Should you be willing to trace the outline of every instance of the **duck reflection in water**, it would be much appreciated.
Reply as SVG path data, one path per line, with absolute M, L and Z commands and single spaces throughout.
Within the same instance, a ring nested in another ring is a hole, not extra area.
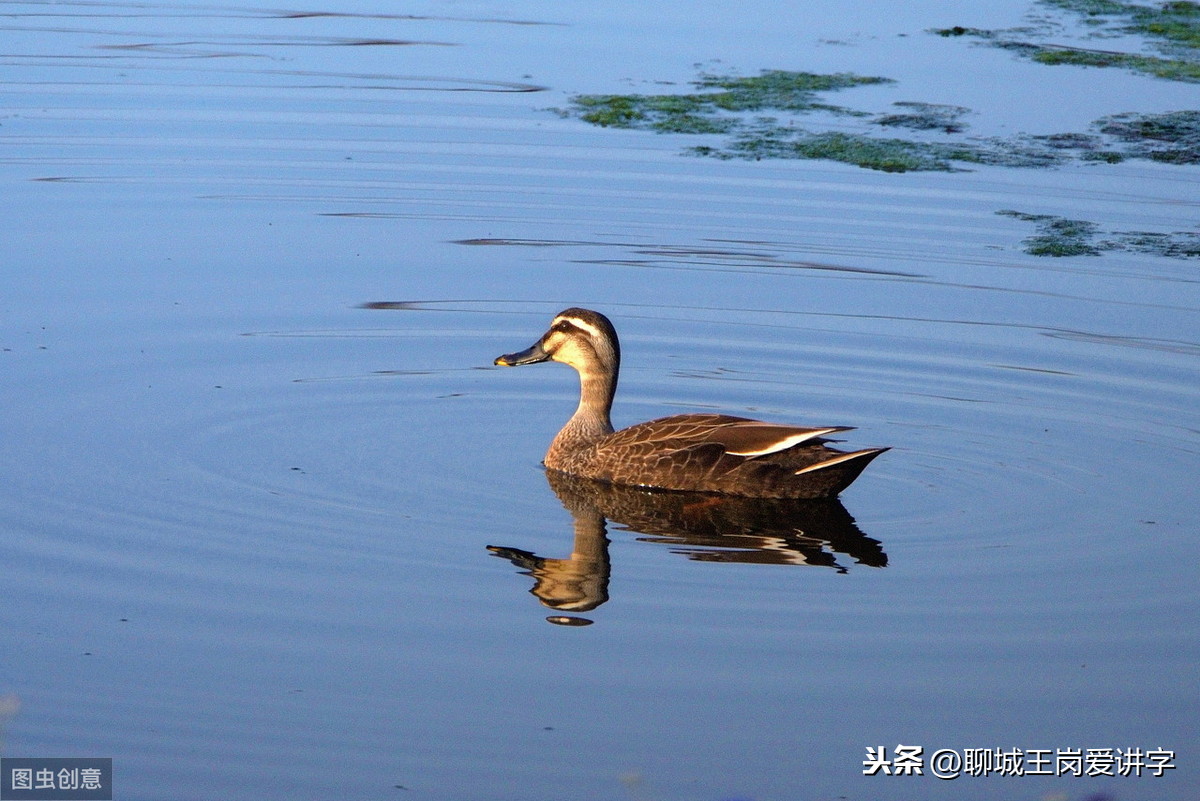
M 534 578 L 533 594 L 546 606 L 562 614 L 592 611 L 607 601 L 610 566 L 606 522 L 643 535 L 638 540 L 671 545 L 674 552 L 696 561 L 830 567 L 843 574 L 848 568 L 836 556 L 841 553 L 861 566 L 884 567 L 888 560 L 880 542 L 863 534 L 843 505 L 835 499 L 820 500 L 768 499 L 681 492 L 663 492 L 623 486 L 547 471 L 549 484 L 574 519 L 574 541 L 570 557 L 550 558 L 512 547 L 487 546 L 494 555 L 505 558 Z M 586 626 L 589 620 L 564 614 L 547 618 L 552 623 Z

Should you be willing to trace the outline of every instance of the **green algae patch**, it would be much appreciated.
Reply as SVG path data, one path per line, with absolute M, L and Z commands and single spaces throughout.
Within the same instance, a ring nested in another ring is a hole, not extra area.
M 1113 243 L 1113 249 L 1117 249 L 1151 255 L 1181 259 L 1200 258 L 1200 232 L 1183 231 L 1168 233 L 1138 232 L 1123 232 Z M 1106 241 L 1104 245 L 1110 244 Z
M 895 138 L 880 138 L 841 132 L 825 132 L 817 133 L 796 129 L 771 130 L 760 128 L 739 134 L 726 148 L 720 150 L 698 147 L 691 151 L 699 155 L 709 155 L 725 158 L 765 159 L 770 158 L 801 159 L 824 159 L 887 172 L 928 171 L 951 171 L 956 169 L 948 158 L 931 145 Z
M 1200 82 L 1200 63 L 1179 59 L 1170 59 L 1153 56 L 1126 53 L 1014 42 L 997 42 L 998 46 L 1015 51 L 1036 62 L 1048 65 L 1070 65 L 1088 67 L 1117 67 L 1169 80 L 1185 82 Z
M 728 132 L 744 124 L 738 113 L 763 111 L 801 113 L 816 111 L 851 114 L 861 113 L 817 101 L 819 93 L 851 88 L 857 86 L 891 82 L 887 78 L 855 75 L 850 73 L 820 74 L 767 69 L 757 76 L 703 75 L 691 84 L 700 92 L 673 94 L 581 95 L 572 98 L 570 107 L 562 113 L 604 127 L 652 130 L 663 133 L 711 134 Z
M 714 114 L 711 105 L 693 96 L 651 95 L 586 95 L 573 98 L 574 109 L 581 120 L 603 127 L 650 129 L 665 133 L 725 133 L 738 123 L 734 118 L 723 118 Z
M 1200 49 L 1200 3 L 1185 1 L 1175 1 L 1152 5 L 1118 2 L 1111 0 L 1042 0 L 1043 4 L 1081 15 L 1092 25 L 1112 28 L 1123 34 L 1143 35 L 1150 38 L 1161 50 Z
M 822 93 L 893 82 L 885 78 L 842 73 L 824 74 L 767 69 L 756 76 L 704 74 L 690 84 L 698 91 L 673 94 L 577 95 L 559 114 L 599 126 L 708 137 L 709 141 L 683 149 L 687 154 L 724 159 L 794 159 L 827 160 L 885 172 L 932 171 L 962 171 L 974 165 L 1041 169 L 1069 163 L 1116 163 L 1133 158 L 1180 165 L 1200 163 L 1200 111 L 1180 111 L 1154 115 L 1118 114 L 1095 121 L 1092 131 L 982 138 L 963 135 L 970 110 L 960 106 L 909 101 L 894 102 L 888 113 L 872 113 L 825 102 Z M 836 131 L 809 123 L 809 118 L 838 120 Z M 882 132 L 913 131 L 912 137 L 877 135 Z
M 815 132 L 793 127 L 777 128 L 768 125 L 754 127 L 738 134 L 723 148 L 701 146 L 690 149 L 692 153 L 726 159 L 738 158 L 759 160 L 775 158 L 829 160 L 885 172 L 929 171 L 956 172 L 968 169 L 968 165 L 984 165 L 1027 168 L 1053 166 L 1064 162 L 1069 156 L 1041 144 L 1036 137 L 1005 139 L 982 139 L 969 142 L 930 142 L 835 131 Z
M 864 85 L 892 83 L 892 79 L 875 76 L 862 76 L 851 73 L 822 74 L 779 70 L 766 70 L 754 77 L 704 75 L 694 84 L 700 88 L 722 90 L 702 97 L 710 98 L 717 107 L 729 111 L 777 110 L 799 112 L 817 109 L 841 111 L 840 107 L 816 103 L 816 93 L 842 90 Z
M 1099 255 L 1102 251 L 1093 243 L 1099 227 L 1094 223 L 1051 215 L 1030 214 L 1012 210 L 1000 210 L 997 214 L 1036 224 L 1038 233 L 1022 240 L 1025 252 L 1031 255 L 1058 257 L 1089 255 Z
M 959 106 L 906 101 L 892 103 L 897 112 L 883 115 L 874 120 L 874 124 L 886 127 L 898 127 L 921 131 L 941 131 L 945 133 L 960 133 L 967 127 L 960 118 L 969 113 L 970 109 Z
M 988 163 L 986 158 L 975 148 L 847 132 L 813 131 L 796 125 L 795 117 L 817 113 L 868 119 L 876 125 L 923 130 L 962 131 L 960 117 L 970 111 L 964 108 L 911 102 L 894 104 L 898 111 L 881 116 L 825 102 L 820 95 L 861 86 L 892 83 L 890 78 L 843 73 L 823 74 L 796 71 L 766 70 L 755 76 L 703 74 L 691 85 L 700 91 L 678 94 L 580 95 L 572 98 L 570 108 L 559 112 L 595 125 L 678 134 L 721 134 L 729 137 L 723 143 L 694 146 L 685 152 L 724 159 L 824 159 L 887 172 L 955 170 L 954 160 Z
M 1200 231 L 1180 231 L 1167 233 L 1136 231 L 1121 231 L 1102 233 L 1096 223 L 1053 215 L 1028 213 L 1012 210 L 1001 210 L 999 215 L 1035 224 L 1037 233 L 1022 240 L 1023 249 L 1029 255 L 1054 257 L 1099 256 L 1106 252 L 1123 251 L 1168 258 L 1183 259 L 1200 258 Z
M 1200 164 L 1200 111 L 1178 111 L 1159 114 L 1136 114 L 1130 113 L 1114 115 L 1098 120 L 1094 125 L 1101 133 L 1113 138 L 1122 144 L 1126 155 L 1171 164 Z
M 998 139 L 967 142 L 934 141 L 870 135 L 866 132 L 811 130 L 796 122 L 804 116 L 822 114 L 863 120 L 868 125 L 933 134 L 959 134 L 967 127 L 961 118 L 971 111 L 965 107 L 909 101 L 895 102 L 891 113 L 875 114 L 825 102 L 822 94 L 864 86 L 893 83 L 892 79 L 846 73 L 823 74 L 795 71 L 765 70 L 755 76 L 704 74 L 690 84 L 698 91 L 675 94 L 577 95 L 561 113 L 598 126 L 652 131 L 664 134 L 723 135 L 724 141 L 687 148 L 689 154 L 726 159 L 813 159 L 828 160 L 886 172 L 962 170 L 964 164 L 1018 166 L 1046 166 L 1063 160 L 1053 148 L 1031 147 L 1029 142 L 1010 142 Z
M 960 26 L 933 30 L 932 33 L 946 37 L 965 36 L 984 40 L 995 46 L 1013 51 L 1024 57 L 1041 64 L 1125 69 L 1173 81 L 1200 82 L 1200 2 L 1169 2 L 1150 6 L 1104 0 L 1042 0 L 1040 4 L 1078 15 L 1096 38 L 1123 35 L 1143 37 L 1161 55 L 1154 55 L 1031 42 L 1017 36 L 1029 33 L 1028 29 L 990 30 Z

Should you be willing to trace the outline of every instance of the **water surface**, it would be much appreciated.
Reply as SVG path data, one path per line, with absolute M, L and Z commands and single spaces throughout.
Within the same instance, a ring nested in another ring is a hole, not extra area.
M 678 137 L 594 128 L 551 112 L 576 94 L 686 86 L 705 67 L 883 74 L 897 83 L 854 90 L 863 107 L 918 100 L 970 106 L 980 135 L 1078 130 L 1105 114 L 1194 107 L 1195 88 L 1124 73 L 1023 63 L 1008 53 L 924 33 L 945 25 L 1017 26 L 1038 9 L 1017 1 L 964 15 L 958 3 L 907 3 L 882 19 L 873 3 L 735 6 L 340 4 L 274 9 L 234 3 L 206 4 L 6 3 L 0 59 L 3 278 L 0 287 L 0 571 L 5 587 L 0 708 L 4 756 L 112 756 L 119 798 L 511 798 L 766 799 L 843 797 L 1184 799 L 1196 785 L 1198 618 L 1196 515 L 1198 322 L 1195 262 L 1124 252 L 1049 260 L 1023 252 L 1031 227 L 1000 209 L 1094 220 L 1106 230 L 1195 230 L 1197 168 L 1135 162 L 895 176 L 827 162 L 725 161 L 685 157 Z M 497 370 L 491 359 L 531 343 L 561 307 L 599 308 L 621 331 L 625 362 L 615 417 L 620 425 L 678 411 L 711 410 L 814 425 L 855 425 L 848 446 L 892 446 L 829 511 L 787 531 L 740 510 L 663 520 L 629 512 L 642 499 L 562 500 L 538 465 L 545 446 L 576 403 L 576 378 L 559 365 Z M 1160 778 L 862 776 L 866 746 L 960 749 L 1175 749 L 1177 768 Z M 531 593 L 575 551 L 591 562 L 560 595 Z

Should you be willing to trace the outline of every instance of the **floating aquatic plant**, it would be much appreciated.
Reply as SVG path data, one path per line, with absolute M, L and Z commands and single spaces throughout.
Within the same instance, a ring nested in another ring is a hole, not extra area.
M 1091 132 L 984 138 L 961 136 L 967 127 L 962 120 L 971 110 L 959 106 L 908 101 L 895 102 L 890 113 L 872 113 L 826 102 L 821 95 L 863 86 L 895 83 L 889 78 L 848 73 L 823 74 L 783 70 L 765 70 L 754 76 L 707 73 L 690 82 L 692 90 L 683 93 L 578 95 L 562 113 L 601 126 L 723 138 L 686 148 L 690 154 L 727 159 L 825 159 L 887 172 L 963 170 L 974 164 L 1013 167 L 1048 167 L 1072 161 L 1114 163 L 1130 159 L 1145 159 L 1174 164 L 1200 164 L 1200 112 L 1186 110 L 1154 115 L 1120 114 L 1097 120 Z M 972 36 L 1042 63 L 1129 68 L 1170 79 L 1200 82 L 1200 3 L 1181 1 L 1145 6 L 1113 0 L 1040 0 L 1045 5 L 1076 13 L 1095 26 L 1144 36 L 1178 56 L 1174 58 L 1036 43 L 1013 38 L 1016 33 L 1037 36 L 1037 29 L 995 31 L 959 26 L 935 31 L 944 36 Z M 869 126 L 916 132 L 912 138 L 873 135 Z M 857 119 L 866 124 L 854 131 L 847 123 Z M 844 120 L 830 131 L 830 118 Z
M 1122 251 L 1172 258 L 1200 258 L 1200 231 L 1180 231 L 1168 233 L 1136 231 L 1115 231 L 1101 235 L 1100 228 L 1096 223 L 1046 214 L 1033 214 L 1012 210 L 1001 210 L 997 214 L 1036 224 L 1038 233 L 1021 241 L 1028 255 L 1058 257 L 1081 256 L 1098 256 L 1105 252 Z
M 960 133 L 966 128 L 960 119 L 971 110 L 960 106 L 906 101 L 901 101 L 892 104 L 899 111 L 883 115 L 873 120 L 874 124 L 887 127 L 899 127 L 922 131 L 939 130 L 946 133 Z
M 1144 37 L 1160 52 L 1162 56 L 1031 42 L 1025 38 L 1026 29 L 999 31 L 960 26 L 938 29 L 932 32 L 944 36 L 967 36 L 982 39 L 1042 64 L 1121 68 L 1175 81 L 1200 82 L 1200 3 L 1179 1 L 1150 6 L 1106 0 L 1041 0 L 1042 4 L 1078 14 L 1093 28 L 1093 37 L 1106 32 Z
M 1098 24 L 1115 27 L 1120 33 L 1148 36 L 1164 50 L 1200 48 L 1200 3 L 1176 0 L 1155 5 L 1146 5 L 1105 0 L 1042 0 L 1043 4 L 1079 14 Z
M 570 108 L 564 112 L 599 126 L 651 130 L 660 132 L 701 134 L 726 133 L 743 125 L 738 113 L 764 110 L 800 113 L 818 110 L 837 113 L 860 114 L 838 106 L 817 102 L 817 94 L 856 86 L 889 82 L 886 78 L 856 75 L 848 73 L 820 74 L 767 69 L 757 76 L 703 75 L 691 84 L 702 91 L 682 94 L 580 95 L 572 98 Z
M 1142 232 L 1121 232 L 1112 243 L 1112 249 L 1116 249 L 1171 258 L 1200 258 L 1200 232 L 1192 231 L 1181 231 L 1168 233 Z M 1111 243 L 1106 241 L 1101 245 L 1107 245 Z
M 1114 115 L 1100 119 L 1094 125 L 1102 133 L 1114 138 L 1125 145 L 1125 152 L 1132 157 L 1138 157 L 1171 164 L 1200 164 L 1200 111 L 1178 111 L 1159 114 L 1139 114 L 1129 113 Z
M 822 102 L 819 93 L 890 82 L 886 78 L 840 73 L 829 75 L 768 69 L 757 76 L 703 75 L 692 85 L 702 91 L 674 94 L 578 95 L 562 113 L 598 126 L 648 130 L 664 134 L 717 135 L 725 139 L 686 148 L 690 154 L 727 159 L 824 159 L 887 172 L 963 170 L 974 164 L 1028 168 L 1056 166 L 1072 160 L 1113 163 L 1135 158 L 1178 164 L 1200 164 L 1200 112 L 1183 111 L 1154 115 L 1120 114 L 1097 120 L 1091 133 L 1063 133 L 1047 135 L 982 138 L 959 137 L 966 126 L 961 120 L 971 110 L 958 106 L 905 101 L 894 103 L 891 113 L 875 114 Z M 922 138 L 883 137 L 866 131 L 822 130 L 803 123 L 805 117 L 822 112 L 858 119 L 882 128 L 905 129 L 921 132 Z
M 1178 59 L 1170 59 L 1138 54 L 1076 48 L 1054 45 L 1041 45 L 1011 41 L 998 41 L 997 46 L 1017 52 L 1039 63 L 1050 65 L 1070 65 L 1092 67 L 1118 67 L 1170 80 L 1186 82 L 1200 82 L 1200 63 Z
M 965 127 L 960 118 L 970 111 L 964 107 L 906 101 L 893 104 L 895 112 L 879 115 L 827 103 L 818 98 L 820 93 L 893 82 L 887 78 L 846 73 L 824 74 L 769 69 L 755 76 L 705 74 L 691 84 L 700 91 L 677 94 L 582 95 L 572 98 L 570 107 L 559 112 L 598 126 L 650 130 L 660 133 L 728 135 L 726 143 L 692 146 L 689 153 L 726 159 L 825 159 L 888 172 L 919 170 L 951 171 L 964 168 L 955 162 L 1015 166 L 1043 166 L 1061 159 L 1049 150 L 998 140 L 979 140 L 972 142 L 938 142 L 874 136 L 863 132 L 811 130 L 796 123 L 797 117 L 819 113 L 866 119 L 877 126 L 949 134 L 960 133 Z M 761 112 L 789 115 L 786 121 Z
M 815 133 L 798 129 L 771 131 L 761 127 L 740 133 L 725 149 L 707 151 L 702 146 L 693 150 L 700 155 L 713 155 L 724 158 L 762 158 L 824 159 L 887 172 L 902 172 L 915 170 L 948 171 L 955 169 L 950 160 L 926 144 L 894 138 L 880 138 L 842 132 L 825 132 Z
M 1025 252 L 1031 255 L 1059 257 L 1085 255 L 1099 255 L 1101 251 L 1094 243 L 1094 238 L 1099 226 L 1094 223 L 1051 215 L 1025 213 L 1013 210 L 1000 210 L 997 214 L 1028 222 L 1037 223 L 1039 233 L 1023 240 Z

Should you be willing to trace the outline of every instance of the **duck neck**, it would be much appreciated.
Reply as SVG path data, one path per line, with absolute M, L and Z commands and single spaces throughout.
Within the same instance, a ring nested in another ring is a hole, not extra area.
M 608 372 L 580 372 L 581 388 L 580 402 L 574 414 L 553 441 L 547 454 L 547 464 L 552 463 L 554 455 L 577 451 L 614 432 L 610 418 L 610 411 L 616 388 L 616 374 Z

